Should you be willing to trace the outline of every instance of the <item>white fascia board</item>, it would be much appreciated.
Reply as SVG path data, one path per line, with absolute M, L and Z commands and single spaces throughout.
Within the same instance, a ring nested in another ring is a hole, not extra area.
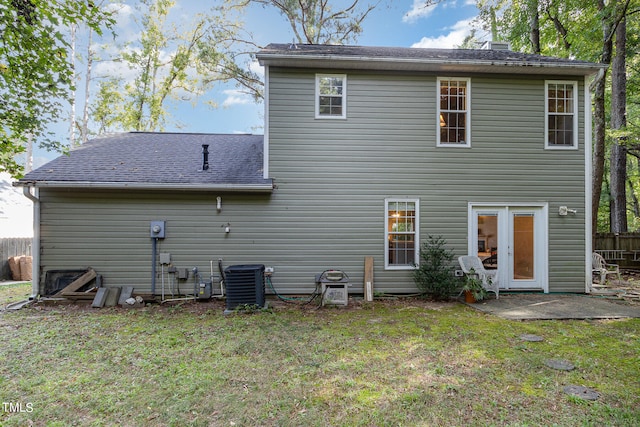
M 274 187 L 273 184 L 197 184 L 171 183 L 150 183 L 128 182 L 98 182 L 76 181 L 32 181 L 30 182 L 18 182 L 14 184 L 18 186 L 45 188 L 78 189 L 119 189 L 142 190 L 171 190 L 194 191 L 220 191 L 243 192 L 272 192 Z
M 261 65 L 292 67 L 315 68 L 375 70 L 414 71 L 454 72 L 531 74 L 558 75 L 591 75 L 597 73 L 604 65 L 561 63 L 553 63 L 518 61 L 497 61 L 434 59 L 394 58 L 368 57 L 364 56 L 312 55 L 259 54 L 258 58 Z

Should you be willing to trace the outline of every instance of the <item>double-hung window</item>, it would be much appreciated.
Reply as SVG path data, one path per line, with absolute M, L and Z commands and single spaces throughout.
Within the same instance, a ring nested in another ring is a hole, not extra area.
M 419 199 L 385 199 L 385 268 L 390 269 L 406 269 L 413 268 L 418 261 L 418 245 L 419 237 L 418 233 L 419 215 Z
M 470 147 L 470 79 L 456 78 L 437 78 L 438 92 L 437 116 L 439 132 L 437 132 L 437 145 L 451 147 Z
M 578 106 L 577 93 L 577 82 L 567 81 L 547 81 L 545 84 L 545 97 L 546 101 L 545 105 L 546 121 L 545 128 L 546 141 L 545 148 L 554 149 L 573 149 L 578 147 L 578 137 L 577 133 L 578 125 L 577 104 Z
M 318 74 L 316 77 L 316 118 L 336 118 L 341 119 L 346 118 L 346 94 L 347 80 L 346 75 L 338 74 Z

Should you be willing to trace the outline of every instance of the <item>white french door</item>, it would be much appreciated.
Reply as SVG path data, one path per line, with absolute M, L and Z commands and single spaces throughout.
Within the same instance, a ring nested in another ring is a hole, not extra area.
M 547 233 L 547 205 L 479 205 L 471 204 L 470 209 L 469 240 L 469 254 L 480 256 L 486 269 L 497 269 L 501 289 L 534 289 L 548 292 Z

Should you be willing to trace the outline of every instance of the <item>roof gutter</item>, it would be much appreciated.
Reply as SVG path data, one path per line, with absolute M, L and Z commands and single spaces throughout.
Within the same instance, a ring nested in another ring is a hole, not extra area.
M 242 192 L 272 192 L 274 187 L 273 183 L 255 184 L 195 184 L 173 183 L 151 183 L 129 182 L 102 182 L 80 181 L 18 181 L 13 185 L 26 187 L 45 188 L 74 189 L 81 189 L 85 188 L 98 189 L 115 189 L 144 190 L 170 190 L 193 191 L 219 191 Z

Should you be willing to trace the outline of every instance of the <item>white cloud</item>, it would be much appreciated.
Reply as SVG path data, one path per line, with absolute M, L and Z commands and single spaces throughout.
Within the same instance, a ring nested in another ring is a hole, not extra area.
M 235 89 L 230 89 L 222 91 L 226 98 L 221 105 L 224 107 L 229 107 L 237 105 L 244 105 L 253 104 L 254 102 L 252 98 L 249 94 L 243 93 L 242 91 Z
M 425 18 L 431 15 L 438 6 L 437 4 L 428 6 L 426 6 L 427 0 L 414 0 L 411 9 L 403 17 L 403 22 L 414 22 L 421 18 Z
M 473 18 L 465 20 L 459 21 L 451 27 L 444 28 L 444 30 L 450 30 L 449 33 L 435 37 L 424 37 L 418 42 L 413 44 L 412 47 L 417 48 L 447 48 L 449 49 L 454 48 L 462 43 L 467 36 L 471 34 Z
M 260 65 L 258 60 L 256 59 L 249 63 L 249 69 L 250 71 L 255 73 L 263 78 L 265 77 L 264 67 Z
M 115 18 L 118 25 L 122 25 L 124 21 L 128 21 L 132 16 L 134 12 L 133 8 L 129 5 L 121 3 L 114 3 L 106 5 L 107 10 L 116 14 Z

